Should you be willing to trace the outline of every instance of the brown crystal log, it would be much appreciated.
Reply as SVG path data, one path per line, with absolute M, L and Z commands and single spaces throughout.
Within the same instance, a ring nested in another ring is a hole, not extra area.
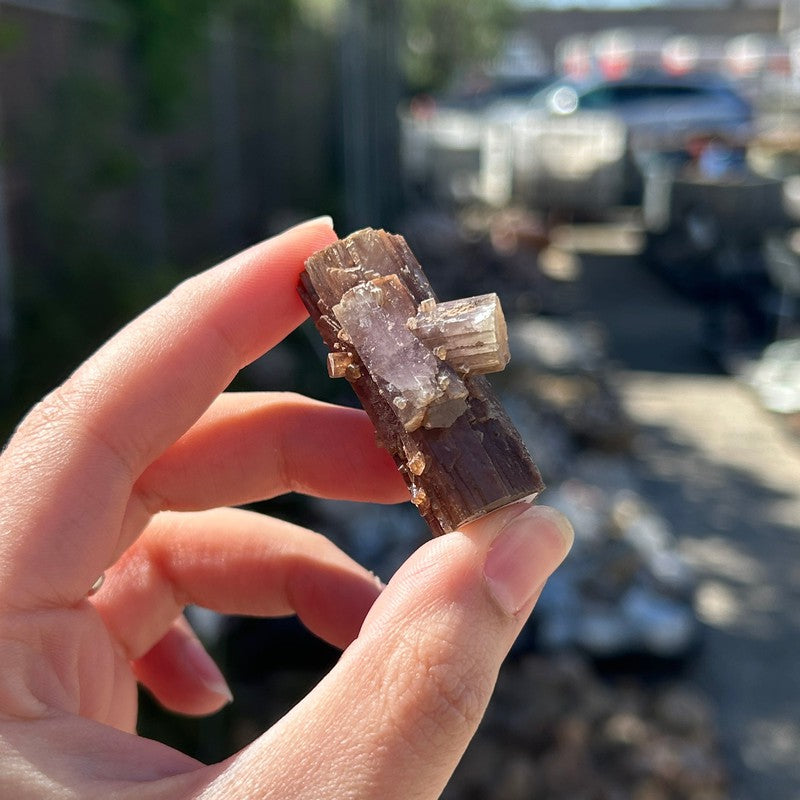
M 328 374 L 347 378 L 375 426 L 377 441 L 391 453 L 409 488 L 412 500 L 436 536 L 511 502 L 537 495 L 543 488 L 541 478 L 520 437 L 485 378 L 476 373 L 502 368 L 508 359 L 505 326 L 495 295 L 438 304 L 426 276 L 402 236 L 365 228 L 311 256 L 297 288 L 330 352 Z M 459 358 L 446 358 L 448 350 Z

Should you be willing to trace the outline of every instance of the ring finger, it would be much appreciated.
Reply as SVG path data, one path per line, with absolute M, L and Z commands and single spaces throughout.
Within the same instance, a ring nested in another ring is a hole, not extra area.
M 113 636 L 120 643 L 129 660 L 136 660 L 150 650 L 166 633 L 187 604 L 198 604 L 223 613 L 268 616 L 287 616 L 295 613 L 313 633 L 341 648 L 355 639 L 365 615 L 380 592 L 378 580 L 324 537 L 292 524 L 251 512 L 235 509 L 218 509 L 204 512 L 159 514 L 136 542 L 109 571 L 101 592 L 91 598 Z

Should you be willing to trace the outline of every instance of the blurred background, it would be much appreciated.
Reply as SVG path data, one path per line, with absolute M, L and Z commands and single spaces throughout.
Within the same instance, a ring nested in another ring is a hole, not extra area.
M 800 2 L 789 0 L 217 0 L 185 4 L 145 0 L 0 0 L 0 420 L 5 438 L 26 409 L 121 325 L 182 278 L 309 215 L 331 213 L 341 234 L 366 225 L 404 233 L 443 299 L 497 290 L 510 326 L 512 365 L 494 381 L 549 484 L 544 500 L 566 511 L 577 530 L 576 550 L 547 589 L 507 664 L 481 730 L 444 795 L 447 799 L 796 800 L 800 793 Z M 144 695 L 140 730 L 208 760 L 225 757 L 279 717 L 334 663 L 337 655 L 291 620 L 222 619 L 202 609 L 190 609 L 191 619 L 228 674 L 236 700 L 224 712 L 200 722 L 165 714 Z M 256 507 L 320 530 L 386 579 L 427 533 L 413 508 L 378 508 L 287 496 Z M 348 387 L 328 380 L 316 334 L 306 326 L 238 376 L 233 388 L 294 390 L 352 405 Z

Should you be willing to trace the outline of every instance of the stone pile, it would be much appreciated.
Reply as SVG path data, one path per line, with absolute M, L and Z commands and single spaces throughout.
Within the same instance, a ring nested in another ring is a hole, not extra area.
M 648 688 L 637 682 L 608 683 L 597 677 L 582 658 L 567 655 L 549 658 L 526 656 L 502 669 L 494 699 L 476 737 L 443 795 L 443 800 L 632 800 L 723 800 L 729 797 L 724 768 L 716 741 L 713 714 L 703 696 L 682 682 Z
M 573 478 L 562 483 L 547 498 L 549 503 L 561 509 L 573 522 L 577 536 L 571 556 L 546 585 L 537 609 L 537 637 L 539 645 L 549 650 L 576 648 L 596 659 L 644 655 L 664 659 L 681 659 L 690 654 L 699 641 L 700 629 L 694 610 L 694 579 L 690 568 L 677 552 L 675 540 L 666 522 L 649 508 L 638 493 L 624 488 L 610 495 L 597 486 Z
M 800 393 L 800 338 L 776 341 L 766 348 L 745 378 L 754 390 L 762 405 L 768 410 L 794 418 L 800 433 Z

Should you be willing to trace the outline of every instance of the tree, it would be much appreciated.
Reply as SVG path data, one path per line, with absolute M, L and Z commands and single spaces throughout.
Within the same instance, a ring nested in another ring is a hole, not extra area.
M 458 73 L 481 64 L 498 52 L 514 18 L 514 13 L 508 0 L 404 0 L 405 29 L 404 66 L 410 89 L 432 91 L 443 89 Z

